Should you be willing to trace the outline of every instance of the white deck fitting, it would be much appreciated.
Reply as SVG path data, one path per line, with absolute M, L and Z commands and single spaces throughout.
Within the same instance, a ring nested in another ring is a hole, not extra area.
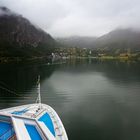
M 31 139 L 24 124 L 23 120 L 22 120 L 18 118 L 12 117 L 13 124 L 16 134 L 18 140 L 31 140 Z

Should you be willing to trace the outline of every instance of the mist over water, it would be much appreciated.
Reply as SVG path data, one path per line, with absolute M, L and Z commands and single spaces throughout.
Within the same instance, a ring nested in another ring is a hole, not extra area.
M 139 134 L 140 126 L 140 63 L 135 62 L 133 63 L 114 61 L 106 61 L 84 60 L 79 61 L 72 61 L 65 64 L 59 65 L 35 64 L 37 65 L 0 65 L 0 85 L 15 91 L 19 96 L 11 94 L 4 90 L 0 89 L 0 109 L 13 106 L 31 103 L 35 102 L 37 95 L 37 91 L 36 87 L 37 77 L 40 73 L 41 77 L 41 88 L 42 102 L 50 105 L 56 110 L 63 122 L 67 132 L 70 140 L 89 140 L 87 139 L 96 140 L 136 140 L 140 139 L 140 132 Z

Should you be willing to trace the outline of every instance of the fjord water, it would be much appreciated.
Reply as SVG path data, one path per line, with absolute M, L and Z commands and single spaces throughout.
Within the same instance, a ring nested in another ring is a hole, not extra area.
M 140 139 L 140 63 L 136 62 L 103 61 L 91 60 L 81 60 L 77 61 L 73 61 L 63 64 L 57 64 L 49 65 L 45 64 L 27 65 L 0 65 L 0 109 L 24 104 L 33 103 L 35 102 L 37 95 L 36 84 L 38 75 L 42 76 L 41 77 L 41 88 L 42 102 L 50 105 L 56 110 L 63 122 L 67 132 L 69 140 L 136 140 Z M 1 87 L 4 87 L 16 92 L 10 93 Z

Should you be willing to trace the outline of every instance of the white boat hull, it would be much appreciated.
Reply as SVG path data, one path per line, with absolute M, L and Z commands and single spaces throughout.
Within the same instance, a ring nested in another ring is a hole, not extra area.
M 0 116 L 5 116 L 9 117 L 11 123 L 15 132 L 16 139 L 21 140 L 30 140 L 34 139 L 27 126 L 33 126 L 36 130 L 39 135 L 40 135 L 40 139 L 45 140 L 68 140 L 68 138 L 64 127 L 58 115 L 54 109 L 48 105 L 44 104 L 35 104 L 27 104 L 29 105 L 24 105 L 0 110 Z M 38 140 L 37 138 L 34 140 Z M 48 123 L 47 121 L 48 118 Z M 0 121 L 2 121 L 1 119 Z M 1 139 L 1 135 L 0 137 Z

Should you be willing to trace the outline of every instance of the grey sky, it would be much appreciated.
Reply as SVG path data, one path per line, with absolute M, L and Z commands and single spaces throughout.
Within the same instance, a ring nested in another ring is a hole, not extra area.
M 136 28 L 140 28 L 140 0 L 0 0 L 0 4 L 1 6 L 5 6 L 29 19 L 30 21 L 39 26 L 49 33 L 54 36 L 63 36 L 61 37 L 68 36 L 76 35 L 87 36 L 98 36 L 106 33 L 116 28 L 130 28 L 128 27 Z

